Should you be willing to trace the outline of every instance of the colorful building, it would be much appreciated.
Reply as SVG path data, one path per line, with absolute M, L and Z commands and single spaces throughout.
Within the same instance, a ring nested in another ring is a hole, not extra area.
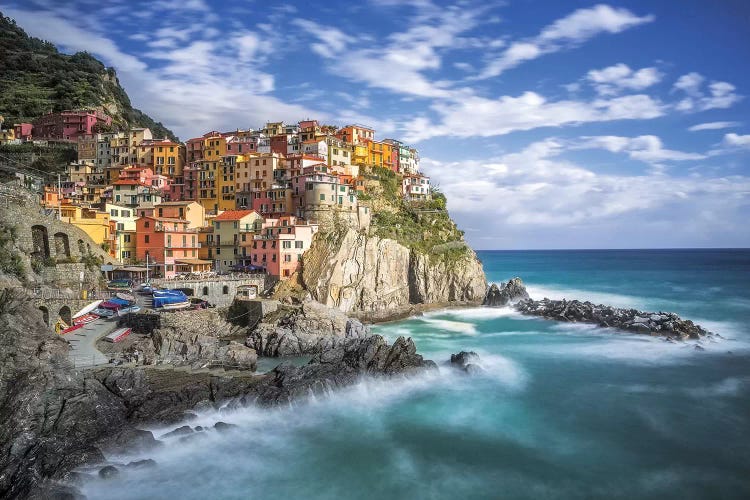
M 260 214 L 252 210 L 228 210 L 215 217 L 213 221 L 213 237 L 215 253 L 214 259 L 216 271 L 223 272 L 229 271 L 234 265 L 241 264 L 242 258 L 248 255 L 246 249 L 243 257 L 242 248 L 248 248 L 247 241 L 252 239 L 252 235 L 259 231 L 262 218 Z
M 285 216 L 277 219 L 266 219 L 263 223 L 259 233 L 254 236 L 249 252 L 250 259 L 245 261 L 252 265 L 265 268 L 267 273 L 285 280 L 300 268 L 303 253 L 311 246 L 314 235 L 318 230 L 318 225 L 299 221 L 295 216 Z
M 75 205 L 62 205 L 60 208 L 61 220 L 74 225 L 78 227 L 88 234 L 95 243 L 111 248 L 113 244 L 110 226 L 110 217 L 108 213 L 82 207 Z
M 158 203 L 154 208 L 154 214 L 160 218 L 173 218 L 184 219 L 188 221 L 188 227 L 192 229 L 197 229 L 206 226 L 206 220 L 205 209 L 199 203 L 189 200 L 182 201 L 173 201 Z
M 33 134 L 36 139 L 47 139 L 77 142 L 78 138 L 82 136 L 90 136 L 97 132 L 96 125 L 111 125 L 112 119 L 102 111 L 94 109 L 90 110 L 69 110 L 58 113 L 51 113 L 43 116 L 37 119 L 33 122 Z
M 136 254 L 138 262 L 148 263 L 149 267 L 154 270 L 154 275 L 169 278 L 174 277 L 178 271 L 176 266 L 178 260 L 182 261 L 192 259 L 198 259 L 199 242 L 197 229 L 188 228 L 188 221 L 181 219 L 150 217 L 140 217 L 136 222 Z

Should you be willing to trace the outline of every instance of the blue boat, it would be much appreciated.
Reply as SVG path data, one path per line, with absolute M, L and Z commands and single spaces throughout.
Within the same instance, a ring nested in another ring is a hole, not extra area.
M 154 292 L 153 305 L 154 308 L 160 308 L 169 310 L 186 308 L 190 306 L 190 302 L 187 296 L 183 292 L 170 290 L 168 291 L 164 291 Z

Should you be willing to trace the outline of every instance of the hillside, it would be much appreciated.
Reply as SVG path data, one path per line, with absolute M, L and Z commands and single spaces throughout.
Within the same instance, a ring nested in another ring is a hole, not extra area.
M 12 19 L 4 17 L 0 12 L 0 103 L 0 115 L 5 118 L 6 123 L 29 121 L 48 112 L 56 112 L 75 108 L 102 107 L 113 119 L 114 129 L 124 129 L 130 126 L 149 127 L 156 137 L 166 137 L 177 140 L 173 132 L 141 111 L 132 107 L 128 96 L 120 85 L 114 68 L 109 68 L 85 51 L 69 55 L 60 53 L 53 44 L 27 35 Z

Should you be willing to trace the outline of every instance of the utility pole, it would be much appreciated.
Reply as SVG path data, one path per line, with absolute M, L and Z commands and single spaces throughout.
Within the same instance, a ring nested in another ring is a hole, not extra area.
M 58 220 L 61 220 L 61 178 L 60 174 L 57 175 L 58 179 Z

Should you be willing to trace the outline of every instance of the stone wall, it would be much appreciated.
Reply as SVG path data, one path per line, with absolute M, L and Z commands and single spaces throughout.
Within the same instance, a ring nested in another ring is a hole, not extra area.
M 9 227 L 15 227 L 15 245 L 27 270 L 36 267 L 41 275 L 29 274 L 29 281 L 38 281 L 61 287 L 78 288 L 80 281 L 80 271 L 85 271 L 84 282 L 89 286 L 96 284 L 100 275 L 98 268 L 87 270 L 81 260 L 91 255 L 103 263 L 114 263 L 115 259 L 99 247 L 84 231 L 73 225 L 58 220 L 52 211 L 45 211 L 40 205 L 38 196 L 21 187 L 3 183 L 0 187 L 0 224 Z M 32 268 L 32 260 L 37 261 L 36 265 Z
M 232 304 L 239 286 L 246 285 L 254 285 L 258 287 L 259 292 L 267 289 L 270 284 L 270 278 L 265 275 L 259 275 L 242 279 L 193 280 L 184 281 L 180 280 L 154 280 L 154 283 L 163 288 L 174 289 L 180 289 L 190 296 L 203 299 L 219 307 L 227 307 Z M 192 296 L 188 291 L 192 291 Z

